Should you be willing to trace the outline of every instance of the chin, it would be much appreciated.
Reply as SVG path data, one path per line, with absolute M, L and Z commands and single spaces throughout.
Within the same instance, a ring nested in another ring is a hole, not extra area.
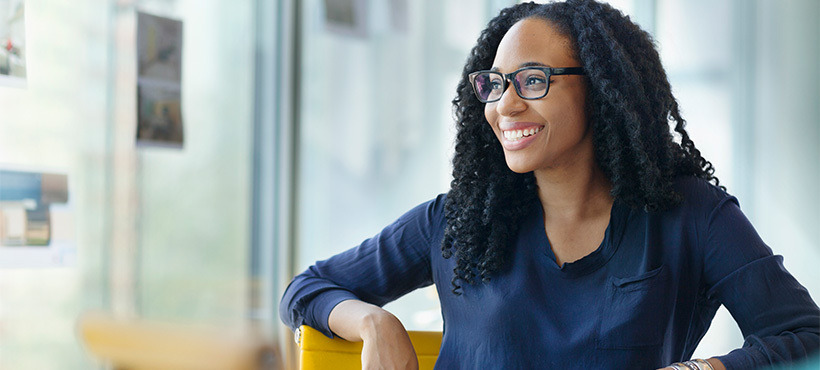
M 532 167 L 522 163 L 519 163 L 507 161 L 507 167 L 512 171 L 520 174 L 527 173 L 533 171 Z

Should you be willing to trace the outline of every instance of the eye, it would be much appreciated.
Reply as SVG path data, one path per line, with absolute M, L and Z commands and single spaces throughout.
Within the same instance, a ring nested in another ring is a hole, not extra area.
M 499 78 L 494 78 L 489 83 L 492 90 L 499 90 L 503 89 L 503 80 Z
M 520 70 L 516 77 L 517 85 L 519 89 L 528 91 L 534 93 L 538 93 L 547 89 L 548 77 L 544 72 L 538 69 L 523 69 L 525 70 Z
M 546 81 L 547 80 L 543 77 L 538 75 L 530 75 L 525 78 L 524 85 L 527 86 L 543 85 Z

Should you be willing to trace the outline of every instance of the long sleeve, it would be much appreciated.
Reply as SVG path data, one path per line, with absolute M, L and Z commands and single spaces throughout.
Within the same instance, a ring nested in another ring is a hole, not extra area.
M 789 362 L 806 358 L 820 349 L 820 311 L 807 292 L 783 266 L 783 258 L 772 254 L 744 215 L 733 197 L 727 197 L 717 205 L 709 218 L 707 230 L 705 276 L 710 287 L 707 294 L 725 305 L 738 324 L 745 339 L 743 347 L 735 350 L 724 356 L 718 357 L 728 369 L 750 369 L 783 362 Z
M 328 317 L 332 309 L 340 302 L 350 299 L 357 299 L 381 306 L 413 290 L 432 284 L 430 261 L 431 248 L 438 250 L 434 244 L 440 241 L 440 236 L 444 226 L 443 207 L 445 195 L 441 195 L 432 201 L 419 205 L 402 216 L 375 236 L 366 240 L 356 247 L 317 263 L 295 277 L 286 290 L 279 307 L 280 319 L 293 329 L 306 324 L 330 337 L 334 336 L 328 325 Z

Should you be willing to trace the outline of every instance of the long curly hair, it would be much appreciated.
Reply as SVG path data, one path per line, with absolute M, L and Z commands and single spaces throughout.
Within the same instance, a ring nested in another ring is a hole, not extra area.
M 536 182 L 532 173 L 518 174 L 507 168 L 502 148 L 484 116 L 484 105 L 475 96 L 468 78 L 468 73 L 491 68 L 500 40 L 515 23 L 525 18 L 537 17 L 545 20 L 572 41 L 573 50 L 585 71 L 589 83 L 587 109 L 592 132 L 596 162 L 613 185 L 611 193 L 614 198 L 634 208 L 652 212 L 672 207 L 683 199 L 672 187 L 676 176 L 696 176 L 720 186 L 711 163 L 703 157 L 689 136 L 651 36 L 616 9 L 593 0 L 569 0 L 565 2 L 544 4 L 526 3 L 503 9 L 481 33 L 464 67 L 453 103 L 457 130 L 451 187 L 445 205 L 446 227 L 442 244 L 443 258 L 456 258 L 452 284 L 454 293 L 460 294 L 461 282 L 473 284 L 478 280 L 485 281 L 508 265 L 510 247 L 518 232 L 518 224 L 538 199 Z

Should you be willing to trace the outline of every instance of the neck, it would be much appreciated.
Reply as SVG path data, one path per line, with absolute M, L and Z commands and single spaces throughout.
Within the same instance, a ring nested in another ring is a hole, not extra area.
M 538 187 L 539 196 L 546 218 L 554 219 L 558 218 L 566 220 L 578 220 L 587 218 L 604 212 L 608 213 L 614 200 L 610 193 L 612 185 L 591 157 L 588 165 L 575 165 L 539 170 L 534 173 Z

